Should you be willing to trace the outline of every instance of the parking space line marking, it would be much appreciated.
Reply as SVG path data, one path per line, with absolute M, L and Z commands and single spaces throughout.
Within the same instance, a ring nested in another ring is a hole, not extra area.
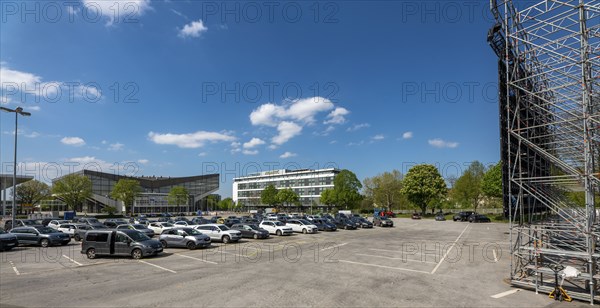
M 384 256 L 365 254 L 357 254 L 355 255 L 366 256 L 375 257 L 388 259 L 393 260 L 397 260 L 410 261 L 415 262 L 432 264 L 436 264 L 436 262 L 428 261 L 416 260 L 405 258 L 397 258 Z
M 217 265 L 218 263 L 212 261 L 204 260 L 203 259 L 194 257 L 181 254 L 174 254 L 181 257 L 183 257 L 188 258 L 196 260 L 203 262 Z
M 410 269 L 397 267 L 394 267 L 379 265 L 367 263 L 357 262 L 345 260 L 337 260 L 340 262 L 354 264 L 369 266 L 384 268 L 398 270 L 414 272 L 427 274 L 431 274 L 429 272 L 417 270 Z
M 79 266 L 80 266 L 84 265 L 80 263 L 65 255 L 61 255 L 65 258 Z
M 12 261 L 9 261 L 9 262 L 12 267 L 12 268 L 17 276 L 21 275 L 20 274 L 20 273 Z
M 326 247 L 320 250 L 323 251 L 325 250 L 337 248 L 348 244 L 349 243 L 343 243 L 341 244 L 332 246 Z
M 496 299 L 504 297 L 518 292 L 522 290 L 520 289 L 515 289 L 511 290 L 499 293 L 491 296 L 491 297 Z
M 494 259 L 496 263 L 498 262 L 497 253 L 496 254 L 496 249 L 494 249 L 493 252 Z
M 441 265 L 451 250 L 455 247 L 457 243 L 460 239 L 464 233 L 469 227 L 471 225 L 467 225 L 450 247 L 446 252 L 442 258 L 432 271 L 431 274 L 434 274 Z
M 153 266 L 160 269 L 173 273 L 176 273 L 176 271 L 171 270 L 158 265 L 147 262 L 142 260 L 138 260 L 138 262 Z

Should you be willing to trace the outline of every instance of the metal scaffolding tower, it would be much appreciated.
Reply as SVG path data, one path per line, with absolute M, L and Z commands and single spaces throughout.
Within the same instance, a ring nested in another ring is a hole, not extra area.
M 501 157 L 503 164 L 504 210 L 509 220 L 511 247 L 510 281 L 513 285 L 546 293 L 552 292 L 555 286 L 554 273 L 568 267 L 575 274 L 565 277 L 563 287 L 571 297 L 593 303 L 599 300 L 600 275 L 598 269 L 600 250 L 596 245 L 600 240 L 600 227 L 595 199 L 599 198 L 600 170 L 595 158 L 600 158 L 600 0 L 546 0 L 533 4 L 529 1 L 490 0 L 491 9 L 497 24 L 488 32 L 488 42 L 498 57 L 501 146 Z

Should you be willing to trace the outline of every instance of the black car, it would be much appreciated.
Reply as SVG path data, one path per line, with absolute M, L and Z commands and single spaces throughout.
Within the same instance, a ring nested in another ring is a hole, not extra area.
M 319 231 L 336 231 L 337 229 L 336 225 L 335 224 L 328 221 L 327 220 L 318 218 L 319 219 L 314 219 L 310 221 L 317 227 Z
M 445 215 L 441 212 L 440 212 L 436 214 L 435 219 L 437 221 L 444 221 L 446 220 Z
M 18 240 L 15 234 L 8 233 L 2 229 L 0 229 L 0 251 L 8 251 L 17 246 L 18 244 Z
M 39 245 L 43 247 L 47 247 L 53 245 L 66 245 L 71 241 L 70 235 L 56 230 L 51 227 L 17 227 L 12 229 L 10 233 L 16 235 L 19 244 L 28 244 Z
M 453 216 L 453 221 L 468 221 L 469 217 L 475 213 L 471 211 L 466 211 L 464 212 L 460 212 Z
M 352 221 L 348 219 L 343 218 L 339 218 L 335 220 L 334 220 L 336 227 L 340 229 L 350 230 L 354 230 L 357 229 L 356 224 Z
M 389 218 L 386 216 L 375 216 L 373 219 L 373 223 L 375 226 L 384 227 L 393 227 L 393 221 Z
M 130 222 L 118 220 L 108 220 L 103 223 L 107 228 L 109 228 L 113 229 L 120 225 L 128 224 Z
M 469 222 L 474 223 L 480 223 L 491 222 L 490 218 L 482 214 L 472 214 L 468 219 Z
M 201 217 L 195 217 L 191 220 L 191 224 L 199 225 L 203 224 L 207 224 L 211 223 L 211 220 Z
M 362 217 L 357 217 L 355 216 L 351 219 L 354 221 L 359 224 L 360 227 L 363 228 L 373 228 L 373 223 L 367 220 L 366 218 Z
M 229 218 L 225 220 L 224 224 L 229 227 L 231 228 L 232 226 L 236 224 L 240 224 L 242 223 L 240 219 L 234 218 Z
M 242 235 L 243 238 L 247 238 L 262 239 L 267 238 L 270 236 L 268 231 L 264 229 L 258 227 L 258 225 L 252 224 L 237 223 L 231 226 L 231 229 L 240 231 Z

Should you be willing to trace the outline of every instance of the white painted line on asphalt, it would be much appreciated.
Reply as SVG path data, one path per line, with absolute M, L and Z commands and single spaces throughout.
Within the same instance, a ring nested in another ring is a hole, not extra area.
M 493 251 L 493 253 L 494 259 L 496 263 L 498 262 L 497 253 L 495 248 Z
M 496 299 L 504 297 L 518 292 L 522 290 L 520 289 L 513 289 L 515 290 L 511 290 L 496 294 L 491 296 L 491 297 Z
M 362 265 L 390 269 L 405 271 L 415 272 L 419 273 L 430 274 L 429 272 L 417 270 L 410 269 L 397 267 L 393 267 L 366 263 L 357 262 L 345 260 L 337 260 L 340 262 L 352 264 Z
M 158 265 L 147 262 L 142 260 L 138 260 L 138 262 L 153 266 L 160 269 L 173 273 L 176 273 L 176 271 L 171 270 Z
M 80 266 L 84 265 L 80 263 L 65 255 L 61 255 L 65 258 L 79 266 Z
M 187 258 L 192 259 L 203 262 L 217 265 L 218 263 L 212 261 L 204 260 L 203 259 L 194 257 L 181 254 L 174 254 L 178 256 Z
M 9 261 L 10 264 L 16 275 L 19 276 L 20 274 L 20 273 L 12 261 Z
M 325 250 L 337 248 L 348 244 L 349 243 L 342 243 L 342 244 L 331 246 L 326 247 L 320 250 L 323 251 Z
M 446 252 L 442 258 L 436 266 L 432 271 L 431 274 L 434 274 L 441 265 L 449 253 L 456 245 L 456 244 L 460 239 L 464 233 L 469 227 L 471 225 L 467 225 L 450 247 Z
M 397 258 L 391 257 L 377 255 L 363 254 L 356 254 L 356 255 L 373 257 L 382 258 L 393 260 L 398 260 L 409 261 L 421 263 L 436 264 L 438 263 L 430 261 L 415 260 L 406 258 L 402 258 L 396 257 Z

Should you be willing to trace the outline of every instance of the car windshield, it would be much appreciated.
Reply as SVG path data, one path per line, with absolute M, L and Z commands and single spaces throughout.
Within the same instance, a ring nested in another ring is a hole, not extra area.
M 43 227 L 45 228 L 38 228 L 37 230 L 42 234 L 44 234 L 57 233 L 58 231 L 54 229 L 47 227 Z
M 307 225 L 312 224 L 308 221 L 303 219 L 299 219 L 298 221 L 305 225 Z
M 228 227 L 225 225 L 218 225 L 218 229 L 219 228 L 223 231 L 225 231 L 230 230 L 229 227 Z
M 257 225 L 251 224 L 247 226 L 254 230 L 258 230 L 260 229 Z
M 146 229 L 146 226 L 141 224 L 134 224 L 133 226 L 134 228 L 139 230 L 142 229 Z
M 204 234 L 199 231 L 195 229 L 186 229 L 186 232 L 191 235 L 199 235 Z
M 173 224 L 166 222 L 167 223 L 162 223 L 162 226 L 165 227 L 173 227 Z
M 104 225 L 93 225 L 93 229 L 108 229 L 108 227 Z
M 277 226 L 285 226 L 285 224 L 284 223 L 279 221 L 275 221 L 274 224 Z
M 99 223 L 99 221 L 95 218 L 89 218 L 86 220 L 90 223 Z
M 22 221 L 24 225 L 33 225 L 35 224 L 34 221 L 26 220 L 24 220 Z
M 0 230 L 0 234 L 6 234 L 7 232 L 5 230 L 1 229 Z
M 149 237 L 142 233 L 138 232 L 133 232 L 128 234 L 132 239 L 132 240 L 137 241 L 145 241 L 150 239 Z

